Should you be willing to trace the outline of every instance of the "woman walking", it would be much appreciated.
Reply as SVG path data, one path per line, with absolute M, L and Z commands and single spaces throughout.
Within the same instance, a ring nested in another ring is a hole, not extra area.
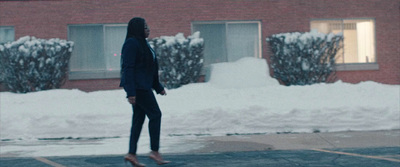
M 164 88 L 159 82 L 158 69 L 158 63 L 155 53 L 149 45 L 146 39 L 149 36 L 150 32 L 149 28 L 143 18 L 135 17 L 128 22 L 127 34 L 122 48 L 121 63 L 121 78 L 120 87 L 123 87 L 127 94 L 128 102 L 132 104 L 133 112 L 132 124 L 130 137 L 129 150 L 128 154 L 124 158 L 126 163 L 128 160 L 133 166 L 142 167 L 146 165 L 139 163 L 136 156 L 137 144 L 146 115 L 149 119 L 149 123 L 148 126 L 150 138 L 151 150 L 149 157 L 155 161 L 158 165 L 169 163 L 169 161 L 164 161 L 159 153 L 159 149 L 161 121 L 161 112 L 152 90 L 154 89 L 157 93 L 157 94 L 166 95 Z

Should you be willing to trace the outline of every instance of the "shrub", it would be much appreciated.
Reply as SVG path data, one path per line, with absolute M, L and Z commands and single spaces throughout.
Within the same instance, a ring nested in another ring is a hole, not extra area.
M 168 89 L 177 88 L 185 84 L 197 82 L 199 79 L 203 65 L 203 53 L 204 43 L 203 39 L 199 37 L 200 33 L 198 31 L 192 35 L 185 38 L 182 33 L 179 33 L 175 36 L 164 36 L 156 38 L 149 40 L 150 45 L 153 47 L 157 55 L 160 68 L 161 72 L 160 76 L 160 80 Z
M 64 84 L 68 70 L 68 65 L 74 42 L 57 39 L 56 38 L 47 40 L 43 39 L 37 39 L 34 37 L 25 36 L 16 41 L 3 44 L 0 45 L 0 70 L 3 75 L 1 77 L 4 84 L 13 92 L 23 93 L 51 89 L 60 87 Z
M 342 47 L 343 35 L 325 34 L 319 33 L 315 31 L 303 33 L 298 32 L 277 34 L 270 36 L 267 40 L 271 47 L 273 53 L 271 56 L 271 67 L 273 70 L 273 77 L 278 79 L 286 85 L 304 85 L 325 82 L 331 82 L 336 79 L 335 72 L 335 55 Z

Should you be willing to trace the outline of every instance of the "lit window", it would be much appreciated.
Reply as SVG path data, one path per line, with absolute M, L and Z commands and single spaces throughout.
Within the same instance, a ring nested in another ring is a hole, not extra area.
M 344 38 L 343 43 L 344 46 L 342 50 L 337 53 L 336 62 L 339 63 L 376 63 L 375 44 L 375 33 L 374 20 L 370 19 L 343 19 L 341 20 L 317 20 L 311 21 L 311 28 L 323 33 L 333 33 L 335 34 L 342 33 Z

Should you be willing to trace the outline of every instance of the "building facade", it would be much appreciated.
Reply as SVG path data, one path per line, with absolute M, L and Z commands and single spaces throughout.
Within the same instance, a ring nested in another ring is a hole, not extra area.
M 214 63 L 234 61 L 245 56 L 264 58 L 268 61 L 271 54 L 269 46 L 265 39 L 274 34 L 290 32 L 307 32 L 311 30 L 315 30 L 326 33 L 342 33 L 344 37 L 344 47 L 338 56 L 337 63 L 337 78 L 345 82 L 356 83 L 364 81 L 373 81 L 386 84 L 400 84 L 400 0 L 94 0 L 2 0 L 0 4 L 0 42 L 12 41 L 24 36 L 34 36 L 38 38 L 59 38 L 74 41 L 75 45 L 70 64 L 70 69 L 67 82 L 62 88 L 76 88 L 86 91 L 110 89 L 118 89 L 119 77 L 119 63 L 120 51 L 126 31 L 127 22 L 133 17 L 142 17 L 146 19 L 151 31 L 150 38 L 162 36 L 173 36 L 179 33 L 183 33 L 187 36 L 199 30 L 205 41 L 205 68 Z

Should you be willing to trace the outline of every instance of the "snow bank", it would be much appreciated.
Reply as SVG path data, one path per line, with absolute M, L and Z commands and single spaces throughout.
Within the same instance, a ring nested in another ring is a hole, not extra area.
M 190 84 L 177 89 L 167 91 L 168 96 L 156 96 L 163 113 L 162 130 L 163 141 L 178 141 L 181 136 L 212 135 L 212 136 L 232 134 L 290 132 L 310 132 L 317 131 L 326 132 L 356 130 L 356 131 L 371 130 L 400 129 L 400 124 L 399 85 L 386 85 L 373 82 L 365 82 L 358 84 L 351 84 L 339 82 L 332 84 L 318 84 L 306 86 L 282 86 L 267 75 L 267 66 L 264 59 L 246 58 L 233 63 L 223 63 L 214 65 L 210 82 Z M 131 108 L 125 98 L 123 90 L 102 91 L 87 93 L 77 90 L 50 90 L 33 93 L 19 94 L 4 92 L 0 93 L 0 111 L 1 117 L 0 128 L 2 141 L 20 142 L 48 138 L 72 138 L 76 139 L 105 138 L 114 139 L 102 141 L 102 145 L 116 145 L 117 150 L 108 149 L 101 151 L 84 152 L 84 154 L 107 154 L 111 152 L 126 153 L 132 113 Z M 147 126 L 143 128 L 139 151 L 148 151 L 148 139 Z M 1 153 L 12 151 L 28 149 L 23 147 L 2 147 Z M 168 143 L 164 142 L 163 148 L 169 147 Z M 83 154 L 78 151 L 73 154 Z
M 256 87 L 275 86 L 279 85 L 278 81 L 270 77 L 269 76 L 269 70 L 266 61 L 262 59 L 262 60 L 249 57 L 247 58 L 243 58 L 235 62 L 229 63 L 223 63 L 215 64 L 211 66 L 211 73 L 212 73 L 210 78 L 209 83 L 219 88 L 249 88 Z

